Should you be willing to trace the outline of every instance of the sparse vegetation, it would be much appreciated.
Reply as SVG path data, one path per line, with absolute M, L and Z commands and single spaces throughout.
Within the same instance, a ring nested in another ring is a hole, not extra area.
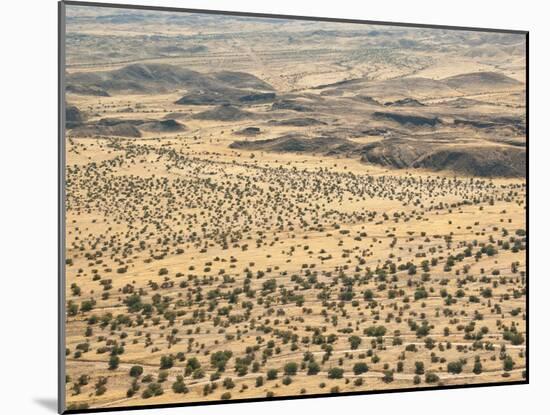
M 524 41 L 511 35 L 505 39 L 507 56 L 500 53 L 504 43 L 487 32 L 480 47 L 478 34 L 446 32 L 443 47 L 438 30 L 410 31 L 404 27 L 389 41 L 381 27 L 377 36 L 358 27 L 314 31 L 286 21 L 292 33 L 258 19 L 244 23 L 248 35 L 242 36 L 229 17 L 197 26 L 154 15 L 151 21 L 134 21 L 130 11 L 117 17 L 126 28 L 115 32 L 115 20 L 90 16 L 68 27 L 67 43 L 66 240 L 67 401 L 70 408 L 149 404 L 171 401 L 224 400 L 519 380 L 526 378 L 526 256 L 525 105 L 521 66 Z M 262 65 L 246 57 L 249 49 L 261 56 Z M 467 65 L 449 65 L 449 54 Z

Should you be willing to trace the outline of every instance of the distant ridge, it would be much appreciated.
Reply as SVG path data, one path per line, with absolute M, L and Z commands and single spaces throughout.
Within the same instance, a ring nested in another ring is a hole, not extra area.
M 509 77 L 503 74 L 495 72 L 472 72 L 474 73 L 469 73 L 457 75 L 442 79 L 441 81 L 450 87 L 460 90 L 467 91 L 473 90 L 502 89 L 521 86 L 522 82 Z
M 230 144 L 230 148 L 257 151 L 264 151 L 284 153 L 300 153 L 319 154 L 329 156 L 355 156 L 360 158 L 362 162 L 376 164 L 386 167 L 399 169 L 414 168 L 423 168 L 435 171 L 447 170 L 458 174 L 485 177 L 524 177 L 526 169 L 526 155 L 525 148 L 519 147 L 495 145 L 473 146 L 455 146 L 451 147 L 430 142 L 414 141 L 402 139 L 387 139 L 367 144 L 361 144 L 342 138 L 323 136 L 311 138 L 297 133 L 290 133 L 273 139 L 236 141 Z
M 196 71 L 174 65 L 164 64 L 149 64 L 139 63 L 108 71 L 82 72 L 67 75 L 67 91 L 85 95 L 111 95 L 115 93 L 155 93 L 170 92 L 176 89 L 186 89 L 191 96 L 200 97 L 202 93 L 206 96 L 218 96 L 227 99 L 256 94 L 262 92 L 272 92 L 273 88 L 267 83 L 249 73 L 225 71 L 210 73 L 200 73 Z M 214 102 L 205 102 L 209 104 Z
M 208 110 L 204 111 L 194 115 L 193 118 L 203 120 L 231 121 L 235 121 L 250 118 L 255 118 L 255 114 L 247 111 L 242 110 L 234 106 L 227 104 Z

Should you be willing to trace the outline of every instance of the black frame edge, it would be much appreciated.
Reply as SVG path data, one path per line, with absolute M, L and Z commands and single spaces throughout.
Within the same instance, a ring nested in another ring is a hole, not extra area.
M 103 2 L 62 0 L 65 5 L 79 6 L 113 8 L 139 10 L 143 10 L 171 12 L 180 12 L 210 14 L 231 16 L 282 19 L 317 21 L 359 24 L 367 24 L 389 26 L 408 27 L 432 29 L 474 31 L 510 34 L 526 34 L 527 30 L 521 30 L 494 28 L 470 27 L 465 26 L 443 25 L 400 22 L 380 21 L 375 21 L 358 19 L 334 18 L 315 16 L 309 16 L 276 14 L 234 11 L 228 11 L 209 9 L 200 9 L 158 6 L 134 5 Z
M 529 119 L 530 115 L 529 106 L 529 95 L 530 85 L 529 81 L 530 77 L 529 72 L 530 67 L 529 30 L 525 34 L 525 54 L 526 64 L 525 69 L 526 73 L 525 84 L 525 104 L 526 126 L 526 204 L 525 208 L 526 232 L 526 268 L 525 272 L 526 276 L 526 329 L 525 366 L 526 375 L 525 377 L 526 383 L 529 384 L 530 363 L 529 359 L 530 353 L 529 347 L 530 335 L 529 321 L 530 309 L 529 296 L 530 288 L 529 245 L 530 226 L 529 217 L 529 208 L 530 204 L 529 197 L 529 148 L 530 140 Z
M 387 394 L 435 391 L 503 386 L 510 386 L 525 385 L 529 383 L 526 379 L 521 381 L 485 383 L 462 385 L 431 386 L 399 389 L 364 391 L 356 391 L 337 393 L 332 393 L 271 397 L 233 399 L 225 401 L 219 400 L 200 402 L 202 401 L 178 403 L 157 404 L 113 407 L 66 410 L 62 414 L 99 413 L 104 412 L 127 411 L 132 411 L 154 409 L 182 408 L 200 406 L 210 406 L 232 404 L 250 403 L 282 401 L 342 397 Z
M 65 151 L 65 33 L 66 23 L 65 19 L 66 13 L 64 1 L 58 3 L 58 179 L 58 297 L 58 362 L 57 411 L 60 415 L 66 411 L 66 400 L 65 385 L 66 381 L 65 356 L 66 341 L 65 336 L 65 289 L 66 285 L 65 270 Z

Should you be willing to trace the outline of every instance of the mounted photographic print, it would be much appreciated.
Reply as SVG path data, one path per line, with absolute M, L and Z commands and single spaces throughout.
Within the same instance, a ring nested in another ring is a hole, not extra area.
M 528 298 L 527 261 L 528 32 L 515 31 L 91 3 L 60 2 L 60 177 L 60 356 L 59 393 L 60 413 L 237 402 L 527 383 Z

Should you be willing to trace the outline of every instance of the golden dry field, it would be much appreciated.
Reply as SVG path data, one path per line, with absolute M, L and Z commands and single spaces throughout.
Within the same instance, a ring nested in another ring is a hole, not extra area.
M 66 397 L 68 409 L 112 407 L 520 381 L 526 378 L 526 170 L 525 35 L 98 8 L 67 5 L 66 52 Z

